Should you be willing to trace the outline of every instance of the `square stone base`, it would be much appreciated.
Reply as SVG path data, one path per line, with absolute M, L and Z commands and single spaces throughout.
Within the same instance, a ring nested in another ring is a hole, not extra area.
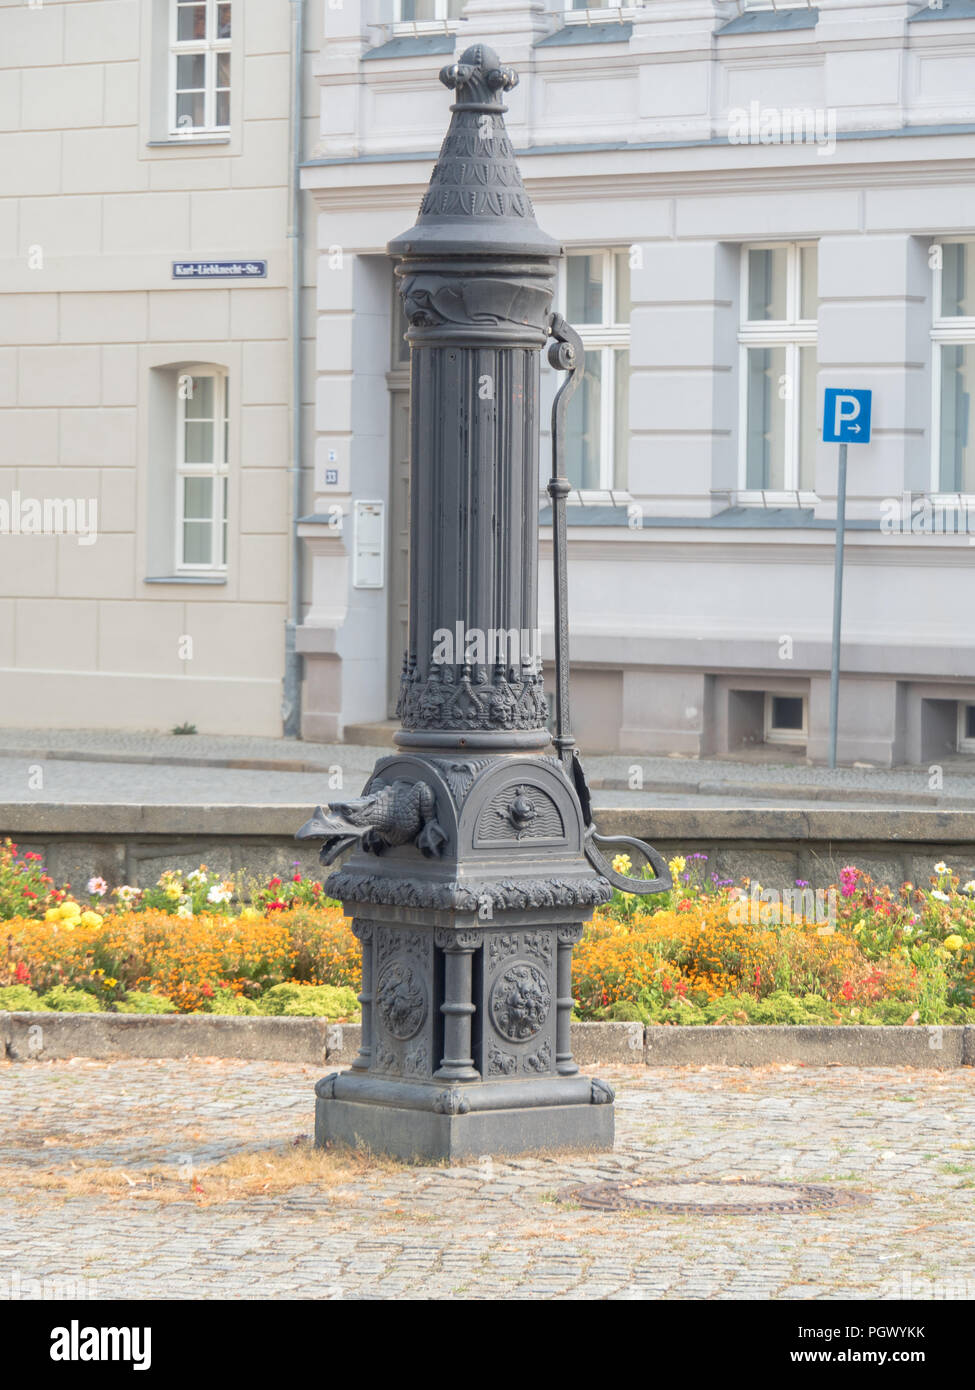
M 315 1144 L 320 1147 L 328 1143 L 364 1148 L 409 1162 L 458 1162 L 481 1156 L 513 1156 L 526 1153 L 612 1150 L 616 1121 L 612 1104 L 543 1105 L 527 1108 L 483 1110 L 453 1115 L 331 1098 L 316 1100 Z

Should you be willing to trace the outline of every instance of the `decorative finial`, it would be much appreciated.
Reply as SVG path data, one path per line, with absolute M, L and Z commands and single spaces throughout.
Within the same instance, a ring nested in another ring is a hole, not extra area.
M 466 49 L 457 63 L 443 67 L 438 78 L 449 90 L 458 90 L 458 101 L 452 106 L 451 110 L 485 110 L 492 112 L 505 109 L 498 94 L 512 89 L 520 81 L 514 68 L 502 65 L 496 52 L 485 44 L 476 44 Z

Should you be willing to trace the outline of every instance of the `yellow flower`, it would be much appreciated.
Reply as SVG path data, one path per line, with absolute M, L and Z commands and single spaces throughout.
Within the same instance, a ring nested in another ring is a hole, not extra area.
M 177 886 L 173 885 L 166 888 L 165 892 L 167 897 L 172 900 L 175 900 L 179 898 L 181 894 L 181 889 Z
M 45 911 L 45 921 L 58 921 L 61 917 L 61 911 L 59 907 L 51 907 Z
M 114 988 L 118 983 L 117 979 L 109 977 L 107 977 L 103 982 L 105 988 Z
M 60 905 L 59 914 L 60 918 L 65 920 L 78 919 L 81 914 L 81 909 L 78 903 L 73 900 L 67 900 Z
M 951 952 L 956 952 L 963 946 L 963 938 L 957 934 L 950 934 L 944 941 L 944 947 Z
M 83 925 L 91 927 L 97 927 L 102 925 L 104 919 L 101 915 L 94 911 L 90 910 L 81 914 L 80 921 Z
M 628 854 L 623 853 L 614 857 L 612 861 L 612 866 L 615 872 L 624 875 L 629 875 L 632 870 L 632 862 Z
M 675 877 L 684 872 L 686 868 L 686 861 L 684 857 L 678 856 L 668 862 L 668 867 L 672 876 Z

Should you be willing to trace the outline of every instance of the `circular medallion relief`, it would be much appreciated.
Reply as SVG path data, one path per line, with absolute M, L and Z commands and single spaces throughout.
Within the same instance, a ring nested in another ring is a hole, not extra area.
M 404 1041 L 414 1036 L 420 1029 L 427 1015 L 427 994 L 423 981 L 406 962 L 394 960 L 387 965 L 380 975 L 376 993 L 376 1006 L 389 1032 L 396 1038 Z
M 511 1041 L 524 1041 L 535 1036 L 543 1027 L 551 1005 L 551 993 L 544 975 L 535 967 L 527 962 L 520 962 L 510 966 L 498 979 L 491 990 L 490 1005 L 493 1021 L 500 1034 Z

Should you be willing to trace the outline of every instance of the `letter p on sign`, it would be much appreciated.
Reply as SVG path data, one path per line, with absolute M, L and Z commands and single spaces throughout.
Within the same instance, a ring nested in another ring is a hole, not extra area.
M 828 388 L 825 390 L 823 436 L 824 442 L 859 443 L 864 444 L 870 442 L 872 390 Z

